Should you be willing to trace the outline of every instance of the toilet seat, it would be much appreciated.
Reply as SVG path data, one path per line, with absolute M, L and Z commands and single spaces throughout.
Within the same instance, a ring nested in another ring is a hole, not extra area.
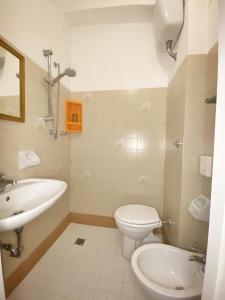
M 116 216 L 115 218 L 116 222 L 124 226 L 132 228 L 140 229 L 143 228 L 141 229 L 148 228 L 157 228 L 162 226 L 162 224 L 160 220 L 157 222 L 153 223 L 141 224 L 137 224 L 129 223 L 119 219 Z
M 159 218 L 158 214 L 155 208 L 146 205 L 132 204 L 131 205 L 127 205 L 121 206 L 117 208 L 114 215 L 116 219 L 125 224 L 128 224 L 136 226 L 138 225 L 143 226 L 154 224 L 157 224 L 161 222 Z

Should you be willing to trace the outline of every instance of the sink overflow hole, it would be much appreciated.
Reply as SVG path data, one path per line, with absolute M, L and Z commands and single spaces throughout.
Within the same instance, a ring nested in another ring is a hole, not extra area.
M 77 238 L 75 242 L 75 245 L 78 245 L 83 246 L 86 240 L 86 239 L 81 238 Z
M 177 286 L 176 285 L 175 290 L 185 290 L 183 286 Z

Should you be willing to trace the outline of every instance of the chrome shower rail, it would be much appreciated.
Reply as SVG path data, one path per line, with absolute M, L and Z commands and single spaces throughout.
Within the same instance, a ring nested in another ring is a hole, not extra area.
M 47 77 L 45 78 L 45 82 L 47 82 L 48 86 L 48 116 L 43 117 L 44 120 L 47 121 L 54 121 L 53 111 L 52 102 L 52 92 L 51 75 L 51 56 L 53 55 L 53 51 L 50 49 L 45 49 L 43 50 L 43 54 L 46 58 L 47 56 L 48 69 L 47 73 Z

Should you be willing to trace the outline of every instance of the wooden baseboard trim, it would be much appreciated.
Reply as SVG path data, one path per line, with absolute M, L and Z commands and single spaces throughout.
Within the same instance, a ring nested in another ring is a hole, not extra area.
M 92 215 L 88 214 L 84 214 L 72 212 L 71 214 L 70 212 L 70 222 L 75 223 L 89 225 L 96 226 L 113 228 L 117 228 L 115 221 L 113 217 L 104 216 Z
M 31 255 L 24 260 L 17 268 L 5 281 L 5 291 L 7 298 L 11 293 L 17 286 L 25 277 L 31 270 L 34 266 L 41 258 L 45 253 L 61 234 L 69 224 L 70 222 L 70 214 L 68 214 L 62 221 L 44 241 L 33 251 Z

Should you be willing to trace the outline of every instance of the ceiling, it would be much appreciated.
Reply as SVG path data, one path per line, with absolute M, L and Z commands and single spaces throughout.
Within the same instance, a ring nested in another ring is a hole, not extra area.
M 64 12 L 67 19 L 72 26 L 84 26 L 104 24 L 110 24 L 133 23 L 141 23 L 150 22 L 152 15 L 152 11 L 156 0 L 81 0 L 77 1 L 71 0 L 63 0 L 63 6 Z

